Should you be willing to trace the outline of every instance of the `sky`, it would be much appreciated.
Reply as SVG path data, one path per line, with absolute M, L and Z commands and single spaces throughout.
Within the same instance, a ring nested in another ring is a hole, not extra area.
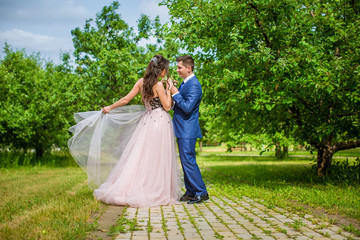
M 96 18 L 96 13 L 100 12 L 103 6 L 109 5 L 114 1 L 98 0 L 0 0 L 0 44 L 1 48 L 0 59 L 4 56 L 3 48 L 6 41 L 14 50 L 19 49 L 25 49 L 28 54 L 40 52 L 41 57 L 56 63 L 60 63 L 59 57 L 61 52 L 72 52 L 73 50 L 71 31 L 77 27 L 83 28 L 86 20 L 92 18 Z M 159 0 L 118 0 L 120 7 L 118 11 L 125 22 L 137 29 L 137 21 L 142 13 L 148 15 L 152 20 L 159 14 L 162 24 L 169 20 L 168 9 L 163 6 L 158 6 Z M 139 45 L 146 45 L 145 40 Z

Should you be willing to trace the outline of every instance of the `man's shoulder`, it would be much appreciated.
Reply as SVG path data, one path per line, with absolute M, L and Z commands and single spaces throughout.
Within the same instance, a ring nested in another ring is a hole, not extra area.
M 192 83 L 194 87 L 195 86 L 199 88 L 201 88 L 201 84 L 195 75 L 192 79 Z
M 195 74 L 193 77 L 189 79 L 189 81 L 194 83 L 195 84 L 200 84 L 200 83 L 197 77 L 196 76 Z

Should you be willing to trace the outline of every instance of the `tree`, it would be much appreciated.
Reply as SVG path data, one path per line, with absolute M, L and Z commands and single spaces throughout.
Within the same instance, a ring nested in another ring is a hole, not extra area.
M 154 54 L 160 53 L 166 56 L 166 51 L 170 54 L 177 49 L 175 43 L 149 44 L 145 47 L 138 47 L 137 44 L 141 39 L 153 36 L 160 36 L 162 27 L 158 16 L 155 20 L 150 20 L 146 15 L 142 15 L 138 22 L 139 34 L 135 35 L 127 25 L 116 12 L 119 6 L 118 2 L 114 2 L 110 6 L 106 6 L 97 15 L 95 20 L 91 19 L 87 20 L 83 31 L 78 28 L 72 31 L 75 50 L 76 70 L 74 71 L 69 52 L 62 54 L 62 64 L 56 65 L 50 62 L 43 62 L 38 54 L 26 55 L 25 50 L 13 51 L 7 43 L 4 48 L 5 56 L 0 63 L 1 102 L 0 129 L 1 136 L 0 145 L 1 150 L 10 149 L 31 150 L 35 149 L 37 157 L 41 157 L 44 152 L 55 147 L 66 147 L 70 135 L 68 130 L 70 126 L 74 124 L 73 113 L 81 111 L 98 110 L 103 106 L 117 100 L 128 93 L 138 79 L 142 77 L 148 63 Z M 140 96 L 132 102 L 138 104 L 140 100 Z M 165 50 L 167 45 L 172 47 Z
M 72 116 L 72 104 L 70 96 L 75 95 L 69 91 L 70 87 L 73 82 L 73 77 L 66 65 L 56 66 L 48 62 L 44 68 L 38 54 L 28 56 L 23 50 L 13 51 L 9 45 L 5 44 L 4 50 L 5 54 L 4 58 L 0 62 L 0 83 L 2 87 L 0 91 L 1 112 L 0 117 L 0 134 L 1 132 L 0 144 L 1 148 L 29 150 L 35 149 L 37 157 L 41 157 L 45 151 L 49 150 L 53 147 L 66 147 L 66 140 L 69 136 L 68 131 L 69 126 L 69 120 Z M 64 54 L 64 60 L 69 55 Z
M 117 12 L 120 5 L 116 0 L 109 6 L 104 6 L 100 12 L 96 15 L 96 19 L 91 19 L 87 20 L 82 30 L 78 27 L 72 31 L 76 62 L 77 66 L 76 71 L 82 79 L 85 87 L 84 92 L 78 93 L 83 95 L 83 99 L 87 99 L 81 109 L 86 110 L 97 108 L 111 103 L 126 95 L 130 91 L 137 80 L 142 77 L 151 58 L 156 54 L 162 54 L 166 57 L 170 56 L 177 48 L 170 44 L 173 49 L 170 49 L 158 38 L 158 44 L 149 44 L 145 47 L 140 47 L 137 45 L 141 39 L 149 39 L 150 37 L 160 37 L 162 25 L 161 27 L 159 16 L 152 20 L 146 15 L 141 15 L 138 21 L 138 34 L 135 34 L 133 28 L 130 28 Z M 132 103 L 138 104 L 141 102 L 139 95 Z M 163 50 L 165 48 L 170 51 Z
M 202 81 L 204 92 L 204 102 L 213 110 L 206 112 L 219 122 L 218 129 L 231 129 L 229 133 L 246 134 L 266 133 L 272 135 L 278 132 L 284 132 L 300 143 L 306 143 L 317 150 L 317 175 L 325 175 L 335 152 L 360 146 L 360 91 L 359 37 L 360 33 L 360 3 L 350 0 L 341 1 L 333 0 L 328 1 L 318 0 L 284 0 L 274 1 L 268 0 L 236 1 L 215 0 L 211 1 L 199 0 L 189 2 L 185 0 L 164 0 L 162 4 L 168 6 L 171 17 L 171 36 L 181 41 L 183 48 L 193 53 L 200 68 L 197 73 Z
M 85 104 L 84 109 L 92 109 L 100 107 L 125 95 L 131 88 L 133 83 L 139 78 L 139 74 L 143 66 L 138 58 L 140 57 L 138 49 L 132 38 L 133 32 L 121 17 L 116 11 L 120 6 L 118 2 L 114 2 L 109 6 L 104 6 L 101 12 L 96 15 L 96 19 L 91 19 L 87 20 L 83 30 L 78 27 L 72 31 L 76 62 L 78 66 L 75 71 L 83 78 L 83 82 L 86 83 L 85 88 L 86 94 L 89 95 L 87 105 Z M 93 22 L 96 26 L 91 26 Z

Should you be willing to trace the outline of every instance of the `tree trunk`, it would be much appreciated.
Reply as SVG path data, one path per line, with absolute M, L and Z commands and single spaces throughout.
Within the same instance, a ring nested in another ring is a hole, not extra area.
M 320 178 L 321 177 L 327 174 L 328 170 L 331 165 L 332 158 L 334 154 L 338 151 L 349 149 L 353 148 L 360 147 L 360 140 L 354 140 L 346 142 L 342 142 L 336 143 L 332 145 L 332 139 L 330 138 L 320 143 L 315 143 L 311 145 L 315 146 L 318 150 L 317 159 L 317 174 Z
M 281 148 L 280 143 L 276 142 L 275 145 L 275 154 L 276 158 L 281 158 Z
M 329 167 L 331 166 L 331 162 L 334 152 L 330 150 L 332 148 L 328 147 L 320 147 L 319 149 L 318 147 L 317 162 L 317 173 L 318 177 L 323 177 L 323 176 L 327 175 Z
M 288 146 L 284 145 L 281 147 L 280 143 L 276 142 L 278 143 L 275 143 L 275 154 L 276 158 L 283 159 L 283 158 L 287 158 L 288 154 Z
M 42 157 L 45 151 L 43 148 L 37 148 L 35 149 L 36 151 L 36 158 L 38 159 Z
M 288 156 L 288 146 L 284 145 L 283 146 L 282 153 L 284 158 L 287 158 Z

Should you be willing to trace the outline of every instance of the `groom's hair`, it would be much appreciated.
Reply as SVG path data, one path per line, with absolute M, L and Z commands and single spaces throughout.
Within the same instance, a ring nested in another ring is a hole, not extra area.
M 192 71 L 194 71 L 194 61 L 192 57 L 188 55 L 184 55 L 184 56 L 177 57 L 176 60 L 178 62 L 182 61 L 184 66 L 187 67 L 191 66 Z

